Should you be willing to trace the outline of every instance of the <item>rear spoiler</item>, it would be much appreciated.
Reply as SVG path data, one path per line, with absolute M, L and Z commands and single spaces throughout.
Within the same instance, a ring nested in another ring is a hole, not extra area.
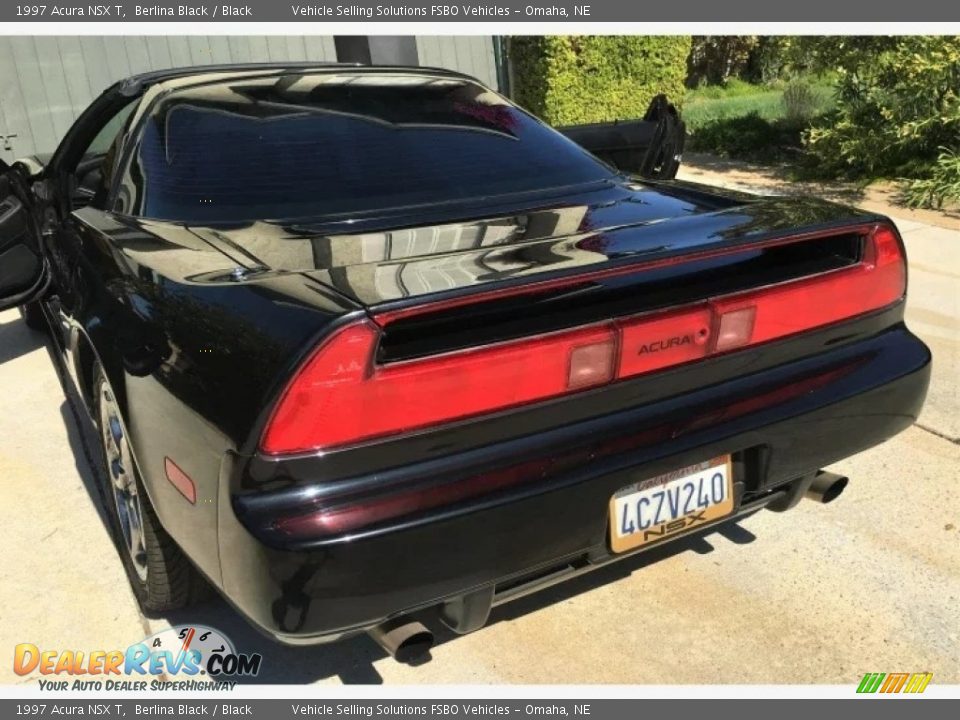
M 604 161 L 623 171 L 637 174 L 650 179 L 671 179 L 675 177 L 681 161 L 686 137 L 685 126 L 676 107 L 662 94 L 653 98 L 642 120 L 620 120 L 611 122 L 565 126 L 556 129 Z

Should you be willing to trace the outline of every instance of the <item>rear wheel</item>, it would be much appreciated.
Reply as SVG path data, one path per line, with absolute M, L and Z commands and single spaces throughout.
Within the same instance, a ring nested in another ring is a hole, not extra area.
M 205 583 L 180 549 L 161 526 L 140 479 L 132 457 L 130 446 L 115 397 L 101 370 L 97 368 L 94 389 L 103 455 L 103 470 L 107 510 L 115 541 L 134 592 L 142 608 L 148 612 L 162 612 L 185 607 L 202 594 Z

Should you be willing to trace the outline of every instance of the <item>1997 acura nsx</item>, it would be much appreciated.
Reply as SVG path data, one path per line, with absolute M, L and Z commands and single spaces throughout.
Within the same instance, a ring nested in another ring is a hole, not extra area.
M 887 439 L 914 422 L 928 389 L 930 352 L 903 324 L 907 266 L 900 236 L 886 217 L 812 199 L 763 198 L 621 173 L 468 77 L 438 69 L 261 65 L 161 71 L 113 85 L 82 114 L 48 162 L 28 158 L 5 171 L 0 209 L 0 291 L 4 306 L 24 305 L 28 323 L 49 325 L 55 345 L 102 435 L 104 488 L 118 545 L 134 590 L 146 611 L 184 607 L 204 577 L 256 626 L 285 642 L 322 642 L 367 630 L 395 655 L 409 657 L 430 644 L 430 632 L 411 615 L 424 609 L 460 633 L 481 628 L 494 604 L 760 508 L 785 511 L 804 496 L 829 501 L 847 481 L 819 469 Z

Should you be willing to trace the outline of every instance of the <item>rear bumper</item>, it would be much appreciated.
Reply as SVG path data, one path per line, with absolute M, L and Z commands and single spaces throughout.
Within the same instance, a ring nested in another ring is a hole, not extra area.
M 468 597 L 500 603 L 555 578 L 562 579 L 631 555 L 612 556 L 608 548 L 607 512 L 610 495 L 627 484 L 724 453 L 733 453 L 738 516 L 764 506 L 795 479 L 884 441 L 914 423 L 927 392 L 931 357 L 925 345 L 900 324 L 872 337 L 797 361 L 667 399 L 533 437 L 519 446 L 513 443 L 485 448 L 486 453 L 525 462 L 535 455 L 555 459 L 556 472 L 516 489 L 351 536 L 312 544 L 286 545 L 263 531 L 262 518 L 254 521 L 241 496 L 231 496 L 231 479 L 243 472 L 240 458 L 227 457 L 221 477 L 219 532 L 224 594 L 254 625 L 285 643 L 324 642 L 370 627 L 388 617 Z M 419 468 L 410 465 L 403 470 L 416 477 Z

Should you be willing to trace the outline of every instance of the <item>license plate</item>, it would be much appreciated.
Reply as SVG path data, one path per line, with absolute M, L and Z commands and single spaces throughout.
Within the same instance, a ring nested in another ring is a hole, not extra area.
M 686 467 L 622 488 L 611 499 L 610 508 L 611 548 L 617 553 L 638 548 L 696 528 L 732 513 L 734 507 L 733 488 L 730 455 L 725 455 L 711 460 Z

